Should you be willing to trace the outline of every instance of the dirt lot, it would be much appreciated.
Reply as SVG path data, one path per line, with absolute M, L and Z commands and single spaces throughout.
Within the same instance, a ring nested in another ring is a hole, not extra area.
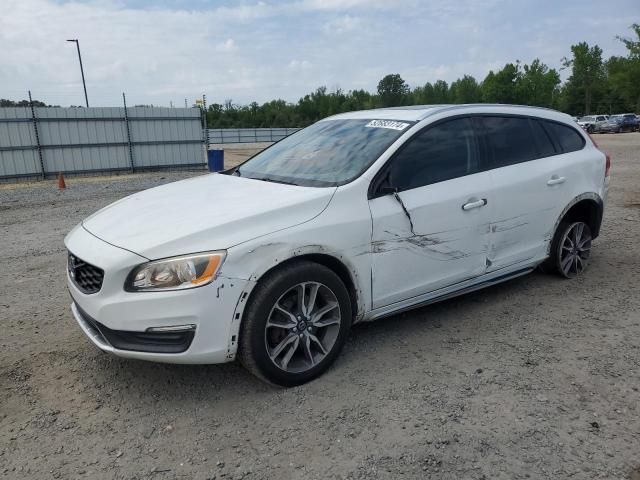
M 86 339 L 71 317 L 65 283 L 65 253 L 62 242 L 65 232 L 91 212 L 131 192 L 197 173 L 170 173 L 68 180 L 68 190 L 59 193 L 53 182 L 0 186 L 0 326 L 0 477 L 9 478 L 237 479 L 412 478 L 455 479 L 571 478 L 640 479 L 640 449 L 640 133 L 596 137 L 613 156 L 612 186 L 601 237 L 596 241 L 590 271 L 575 282 L 537 273 L 470 295 L 371 324 L 357 326 L 335 366 L 324 376 L 306 386 L 285 390 L 265 386 L 235 364 L 216 366 L 175 366 L 120 360 L 100 352 Z

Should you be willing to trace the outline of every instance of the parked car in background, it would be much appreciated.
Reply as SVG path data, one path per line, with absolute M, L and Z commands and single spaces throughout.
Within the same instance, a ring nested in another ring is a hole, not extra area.
M 638 130 L 638 121 L 635 114 L 624 114 L 620 115 L 611 116 L 606 122 L 597 123 L 593 128 L 593 133 L 618 133 L 629 132 Z
M 615 115 L 623 118 L 623 123 L 626 128 L 631 128 L 631 131 L 638 130 L 640 129 L 640 120 L 637 114 L 631 113 L 627 113 L 619 115 Z
M 307 382 L 324 372 L 338 356 L 353 323 L 374 320 L 499 283 L 528 273 L 541 265 L 567 279 L 581 275 L 589 263 L 592 241 L 599 234 L 609 183 L 610 160 L 568 115 L 544 108 L 498 105 L 451 105 L 404 107 L 344 113 L 324 119 L 280 141 L 233 169 L 164 185 L 119 200 L 82 221 L 64 238 L 68 252 L 67 277 L 74 319 L 98 348 L 122 357 L 174 363 L 224 363 L 238 358 L 255 375 L 277 385 L 292 386 Z
M 590 116 L 584 116 L 580 118 L 577 122 L 583 129 L 589 133 L 593 133 L 596 129 L 597 125 L 601 124 L 607 121 L 609 117 L 608 115 L 592 115 Z

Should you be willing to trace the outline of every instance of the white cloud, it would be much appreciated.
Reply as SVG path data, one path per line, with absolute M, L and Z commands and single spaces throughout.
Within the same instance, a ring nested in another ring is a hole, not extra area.
M 337 10 L 339 11 L 357 8 L 366 8 L 370 9 L 374 8 L 393 9 L 402 8 L 406 1 L 400 1 L 394 2 L 387 0 L 304 0 L 298 4 L 303 8 L 311 10 Z
M 231 52 L 237 50 L 238 48 L 235 42 L 231 37 L 223 42 L 216 45 L 216 49 L 219 51 L 227 52 Z
M 361 18 L 348 15 L 344 15 L 333 19 L 332 19 L 323 26 L 323 30 L 330 35 L 339 35 L 345 33 L 352 32 L 363 27 L 364 23 Z
M 309 61 L 305 60 L 296 60 L 294 59 L 289 62 L 287 66 L 288 69 L 293 72 L 298 72 L 311 69 L 312 65 Z
M 145 8 L 129 6 L 128 0 L 3 0 L 0 31 L 0 97 L 23 99 L 30 88 L 35 97 L 54 104 L 82 104 L 83 97 L 77 57 L 73 44 L 64 42 L 68 38 L 80 38 L 90 103 L 94 105 L 120 105 L 122 92 L 126 90 L 130 103 L 180 104 L 186 96 L 190 101 L 206 92 L 210 101 L 221 102 L 231 97 L 237 104 L 281 98 L 292 101 L 322 85 L 374 90 L 380 78 L 387 73 L 399 73 L 414 86 L 441 78 L 449 82 L 468 72 L 481 80 L 489 69 L 517 59 L 527 62 L 536 57 L 557 68 L 561 57 L 569 54 L 569 44 L 584 40 L 602 45 L 606 55 L 623 54 L 625 49 L 615 38 L 615 34 L 629 34 L 627 27 L 640 12 L 637 0 L 619 0 L 616 16 L 598 15 L 603 6 L 595 0 L 569 0 L 560 6 L 550 0 L 540 0 L 534 5 L 497 0 L 452 2 L 445 0 L 392 2 L 387 0 L 301 0 L 229 2 L 226 6 L 208 7 L 197 1 L 191 9 L 160 6 Z M 588 18 L 599 18 L 599 28 L 589 24 Z M 580 17 L 571 14 L 578 7 Z

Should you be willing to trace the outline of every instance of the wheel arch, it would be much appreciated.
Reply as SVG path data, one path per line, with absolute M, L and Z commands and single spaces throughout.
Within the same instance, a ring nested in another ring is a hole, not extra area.
M 565 220 L 582 220 L 589 225 L 592 235 L 594 239 L 598 236 L 602 222 L 604 205 L 602 198 L 598 194 L 590 192 L 582 194 L 574 198 L 563 210 L 556 221 L 549 237 L 552 241 L 561 223 Z M 548 248 L 550 250 L 552 242 L 550 240 Z
M 230 329 L 227 358 L 231 360 L 236 356 L 240 331 L 244 316 L 245 308 L 250 301 L 257 285 L 265 276 L 295 262 L 309 261 L 317 263 L 330 269 L 340 278 L 347 288 L 352 309 L 353 323 L 360 321 L 366 313 L 368 299 L 367 292 L 363 289 L 367 288 L 366 279 L 359 278 L 356 267 L 343 256 L 330 251 L 319 245 L 308 245 L 303 247 L 293 248 L 282 243 L 273 243 L 254 248 L 245 253 L 251 255 L 261 252 L 263 260 L 253 264 L 253 270 L 243 291 L 238 298 Z
M 361 290 L 356 281 L 354 272 L 339 258 L 326 252 L 313 252 L 299 253 L 296 251 L 293 255 L 283 260 L 264 271 L 260 275 L 256 277 L 256 284 L 260 282 L 265 276 L 274 272 L 286 266 L 305 261 L 310 261 L 325 266 L 336 274 L 341 280 L 348 291 L 354 319 L 354 321 L 362 316 L 364 312 L 361 305 L 362 301 L 362 295 Z

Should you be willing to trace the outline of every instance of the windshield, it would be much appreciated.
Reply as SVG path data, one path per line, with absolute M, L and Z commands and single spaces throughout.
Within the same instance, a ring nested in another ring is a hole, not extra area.
M 305 186 L 327 187 L 348 183 L 364 172 L 412 123 L 388 120 L 350 119 L 346 120 L 327 120 L 316 123 L 284 139 L 261 152 L 234 170 L 233 175 L 269 181 Z

